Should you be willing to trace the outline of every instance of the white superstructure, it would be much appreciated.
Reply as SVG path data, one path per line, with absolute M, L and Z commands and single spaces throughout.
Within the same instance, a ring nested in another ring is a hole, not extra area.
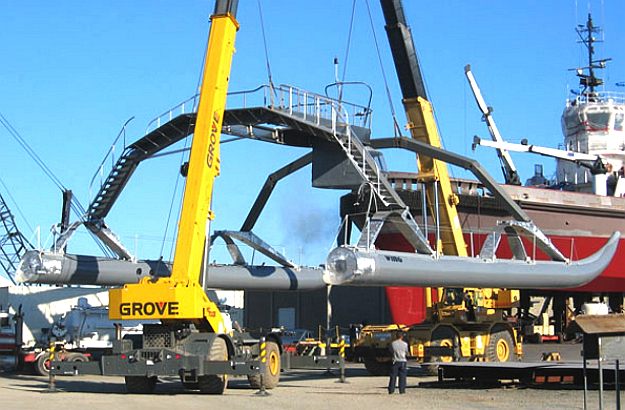
M 613 179 L 615 184 L 619 176 L 623 175 L 622 169 L 625 158 L 625 93 L 605 92 L 584 92 L 568 101 L 562 116 L 562 129 L 564 136 L 564 150 L 595 155 L 602 158 L 606 164 L 608 180 Z M 576 191 L 587 192 L 594 192 L 592 185 L 593 176 L 590 170 L 569 161 L 557 159 L 556 177 L 558 183 L 562 183 L 566 186 L 572 186 Z

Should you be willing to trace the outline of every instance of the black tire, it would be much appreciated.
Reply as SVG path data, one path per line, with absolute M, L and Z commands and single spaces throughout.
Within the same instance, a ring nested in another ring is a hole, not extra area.
M 215 394 L 213 395 L 223 394 L 227 386 L 227 375 L 204 375 L 199 377 L 198 376 L 197 388 L 204 394 Z M 228 349 L 225 340 L 219 337 L 216 337 L 211 347 L 208 360 L 213 361 L 228 361 Z
M 506 329 L 499 327 L 495 327 L 490 336 L 488 345 L 486 349 L 486 359 L 490 362 L 505 362 L 510 361 L 514 353 L 514 343 L 511 334 Z
M 275 342 L 267 342 L 266 347 L 267 361 L 263 375 L 264 383 L 266 389 L 274 389 L 278 384 L 280 379 L 281 365 L 281 358 L 278 346 Z M 248 380 L 252 388 L 256 389 L 260 389 L 261 385 L 261 374 L 256 374 L 254 375 L 248 375 Z
M 441 362 L 446 363 L 456 361 L 460 358 L 460 351 L 459 338 L 455 331 L 448 327 L 439 327 L 432 334 L 431 346 L 441 347 L 439 346 L 453 347 L 453 356 L 434 356 L 425 358 L 425 362 Z
M 423 358 L 425 363 L 448 363 L 456 361 L 460 358 L 460 349 L 458 336 L 454 330 L 448 327 L 443 326 L 436 328 L 432 335 L 431 346 L 441 347 L 439 346 L 453 347 L 453 356 L 432 356 Z M 422 367 L 430 374 L 436 375 L 438 370 L 438 365 L 426 365 Z
M 127 393 L 136 394 L 149 394 L 153 392 L 155 388 L 157 380 L 157 377 L 153 376 L 152 377 L 142 376 L 125 376 L 125 381 L 126 389 Z
M 78 353 L 71 353 L 68 355 L 66 360 L 72 362 L 88 362 L 89 358 L 85 355 L 82 353 L 76 352 Z
M 390 375 L 392 365 L 392 361 L 388 360 L 389 361 L 381 361 L 374 357 L 364 357 L 364 364 L 366 369 L 371 375 L 376 376 L 386 376 Z
M 541 344 L 543 343 L 542 336 L 540 333 L 535 333 L 526 337 L 525 338 L 525 339 L 528 343 Z
M 36 363 L 35 361 L 34 366 L 35 372 L 39 375 L 44 376 L 48 376 L 49 374 L 49 370 L 50 362 L 49 358 L 50 356 L 48 352 L 44 352 L 38 357 Z

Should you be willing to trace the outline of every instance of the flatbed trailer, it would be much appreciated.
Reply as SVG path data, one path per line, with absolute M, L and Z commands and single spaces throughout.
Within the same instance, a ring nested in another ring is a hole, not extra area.
M 543 387 L 568 386 L 582 389 L 584 385 L 584 367 L 583 362 L 579 362 L 507 362 L 503 363 L 487 362 L 466 362 L 438 363 L 438 379 L 437 384 L 462 383 L 475 384 L 516 384 L 534 387 Z M 615 388 L 616 368 L 614 363 L 605 363 L 601 365 L 603 372 L 603 381 L 606 387 Z M 586 365 L 587 386 L 591 387 L 599 385 L 599 373 L 597 361 L 592 361 Z M 625 370 L 619 367 L 618 380 L 621 387 L 625 386 Z

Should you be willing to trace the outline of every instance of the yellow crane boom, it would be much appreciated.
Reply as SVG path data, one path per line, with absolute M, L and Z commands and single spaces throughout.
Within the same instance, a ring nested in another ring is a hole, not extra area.
M 223 319 L 216 305 L 208 299 L 199 280 L 208 223 L 214 217 L 210 207 L 215 178 L 220 174 L 220 137 L 236 33 L 239 26 L 234 16 L 235 11 L 230 1 L 219 1 L 212 16 L 195 127 L 176 245 L 172 277 L 153 280 L 146 278 L 137 284 L 130 284 L 109 291 L 110 305 L 109 315 L 111 319 L 185 319 L 209 327 L 213 332 L 221 333 L 225 331 Z
M 403 97 L 402 101 L 408 121 L 407 126 L 413 138 L 419 141 L 435 147 L 441 147 L 441 141 L 433 112 L 433 107 L 428 100 L 424 82 L 410 30 L 406 23 L 403 8 L 400 1 L 394 0 L 380 0 L 386 23 L 386 29 Z M 453 191 L 446 163 L 423 155 L 418 155 L 419 176 L 427 186 L 426 198 L 429 206 L 431 216 L 440 218 L 437 225 L 449 228 L 441 231 L 436 244 L 436 251 L 447 255 L 468 256 L 456 206 L 459 200 Z

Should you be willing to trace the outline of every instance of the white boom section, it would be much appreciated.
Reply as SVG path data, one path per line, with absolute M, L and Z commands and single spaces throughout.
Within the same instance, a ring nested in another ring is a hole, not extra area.
M 539 146 L 531 144 L 521 144 L 502 141 L 495 141 L 485 140 L 475 136 L 473 144 L 475 146 L 479 145 L 494 148 L 498 150 L 503 150 L 515 152 L 528 152 L 538 154 L 543 156 L 566 160 L 573 162 L 593 162 L 602 160 L 603 154 L 602 156 L 577 152 Z M 620 152 L 621 157 L 625 157 L 625 152 Z
M 498 142 L 494 141 L 484 140 L 476 136 L 474 137 L 473 148 L 478 145 L 515 152 L 527 152 L 558 159 L 559 160 L 572 162 L 589 169 L 593 177 L 593 193 L 597 195 L 607 196 L 607 190 L 606 185 L 609 171 L 608 165 L 611 161 L 616 161 L 621 163 L 625 162 L 625 152 L 621 151 L 603 151 L 599 154 L 590 154 L 578 152 L 545 147 L 528 144 L 519 144 L 502 141 Z M 616 196 L 620 196 L 624 193 L 621 183 L 621 187 L 617 186 Z M 622 181 L 622 176 L 617 179 Z
M 468 81 L 478 106 L 483 115 L 483 118 L 487 125 L 490 134 L 493 140 L 497 142 L 504 142 L 492 115 L 492 109 L 486 104 L 476 80 L 472 73 L 470 65 L 466 65 L 465 68 L 465 75 Z M 497 153 L 502 163 L 503 170 L 506 183 L 515 184 L 520 184 L 518 173 L 511 157 L 505 148 L 497 148 Z

